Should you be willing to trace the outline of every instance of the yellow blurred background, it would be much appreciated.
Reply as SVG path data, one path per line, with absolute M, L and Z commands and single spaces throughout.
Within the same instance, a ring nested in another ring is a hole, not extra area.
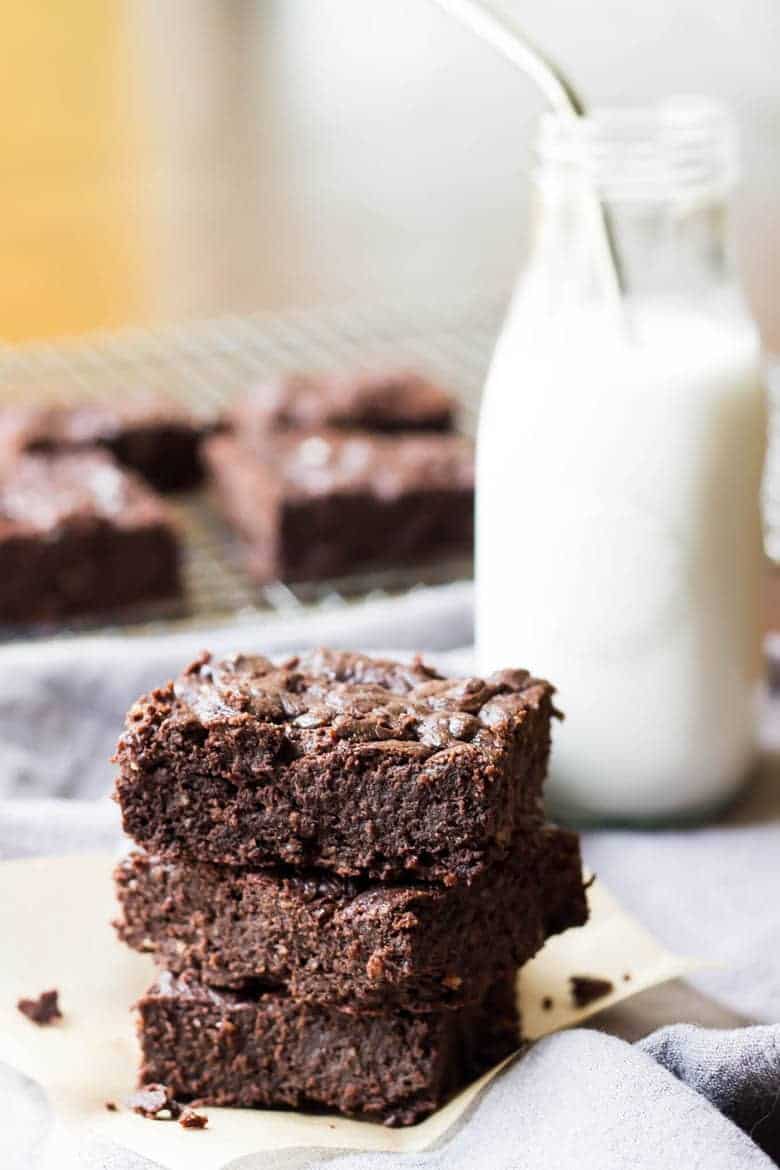
M 48 0 L 28 0 L 4 7 L 0 60 L 3 93 L 0 108 L 0 332 L 8 340 L 115 325 L 144 316 L 144 235 L 135 191 L 134 110 L 130 99 L 128 37 L 124 6 L 111 0 L 74 0 L 59 8 Z

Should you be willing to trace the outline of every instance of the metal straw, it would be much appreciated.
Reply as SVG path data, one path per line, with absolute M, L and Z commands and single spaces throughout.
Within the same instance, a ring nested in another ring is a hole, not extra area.
M 562 114 L 578 117 L 586 116 L 586 106 L 581 97 L 556 64 L 549 60 L 508 17 L 499 14 L 484 0 L 432 0 L 438 7 L 459 21 L 535 81 L 555 110 Z M 613 285 L 615 297 L 619 300 L 625 295 L 625 284 L 622 266 L 608 209 L 596 195 L 599 214 L 600 232 L 606 262 L 605 267 Z

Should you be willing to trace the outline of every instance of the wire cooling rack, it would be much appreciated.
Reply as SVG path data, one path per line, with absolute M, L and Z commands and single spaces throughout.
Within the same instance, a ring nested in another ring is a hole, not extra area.
M 0 394 L 9 399 L 39 399 L 65 403 L 158 389 L 205 414 L 216 412 L 252 381 L 292 370 L 348 370 L 366 362 L 415 367 L 431 374 L 453 390 L 461 401 L 461 429 L 474 431 L 479 395 L 504 307 L 499 298 L 412 316 L 395 306 L 357 307 L 229 317 L 156 330 L 130 329 L 57 344 L 37 343 L 0 349 Z M 124 618 L 121 629 L 141 633 L 172 625 L 198 624 L 269 609 L 287 613 L 310 606 L 337 607 L 364 596 L 381 596 L 428 584 L 461 579 L 471 575 L 471 564 L 462 560 L 407 570 L 386 570 L 334 581 L 290 585 L 280 581 L 258 587 L 242 570 L 240 555 L 204 491 L 171 499 L 183 534 L 185 600 L 173 607 L 147 609 Z M 63 627 L 23 631 L 24 636 L 51 636 L 118 627 L 94 620 L 86 620 Z M 20 636 L 21 631 L 0 630 L 0 640 Z

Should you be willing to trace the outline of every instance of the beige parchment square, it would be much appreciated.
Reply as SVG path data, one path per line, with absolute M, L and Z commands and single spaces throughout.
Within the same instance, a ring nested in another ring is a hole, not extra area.
M 187 1131 L 175 1123 L 150 1122 L 121 1107 L 134 1086 L 138 1056 L 131 1006 L 154 977 L 152 960 L 119 944 L 110 925 L 115 909 L 111 877 L 113 856 L 92 856 L 14 861 L 0 863 L 0 1059 L 32 1077 L 44 1087 L 57 1116 L 72 1134 L 83 1132 L 117 1143 L 175 1170 L 209 1170 L 233 1158 L 263 1150 L 293 1146 L 399 1151 L 422 1149 L 442 1135 L 492 1074 L 468 1087 L 433 1116 L 412 1129 L 398 1130 L 348 1119 L 259 1110 L 207 1109 L 210 1127 L 203 1131 Z M 579 1023 L 601 1009 L 624 1000 L 642 990 L 689 973 L 701 964 L 671 954 L 619 906 L 598 880 L 589 891 L 591 919 L 587 926 L 551 939 L 540 954 L 525 967 L 517 983 L 526 1036 L 530 1039 Z M 54 1027 L 38 1028 L 16 1010 L 16 1001 L 57 986 L 65 1019 Z M 568 981 L 573 973 L 610 979 L 614 992 L 579 1010 L 571 1002 Z M 118 1113 L 107 1112 L 106 1100 L 121 1105 Z M 546 996 L 553 1000 L 552 1008 L 543 1006 Z

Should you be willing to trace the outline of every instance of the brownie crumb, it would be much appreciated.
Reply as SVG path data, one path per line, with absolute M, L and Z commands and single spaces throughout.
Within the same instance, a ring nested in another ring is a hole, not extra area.
M 606 979 L 584 975 L 575 975 L 569 979 L 572 998 L 575 1005 L 581 1008 L 589 1005 L 593 1002 L 611 993 L 614 989 L 612 982 Z
M 58 1002 L 58 992 L 55 988 L 43 992 L 35 999 L 21 998 L 17 1004 L 18 1010 L 36 1024 L 42 1026 L 48 1025 L 62 1017 Z
M 632 978 L 631 974 L 629 972 L 625 972 L 622 977 L 624 982 L 630 982 Z
M 106 1110 L 110 1112 L 117 1112 L 118 1108 L 115 1102 L 111 1101 L 106 1101 L 105 1106 Z
M 179 1118 L 183 1109 L 163 1084 L 151 1083 L 144 1086 L 128 1098 L 127 1105 L 136 1113 L 145 1118 L 161 1120 L 173 1120 Z
M 548 1011 L 552 1010 L 554 1004 L 554 1000 L 549 996 L 544 996 L 541 1002 L 542 1010 Z
M 204 1129 L 208 1124 L 208 1119 L 206 1115 L 198 1113 L 190 1109 L 186 1109 L 179 1119 L 179 1124 L 185 1128 L 190 1129 Z

